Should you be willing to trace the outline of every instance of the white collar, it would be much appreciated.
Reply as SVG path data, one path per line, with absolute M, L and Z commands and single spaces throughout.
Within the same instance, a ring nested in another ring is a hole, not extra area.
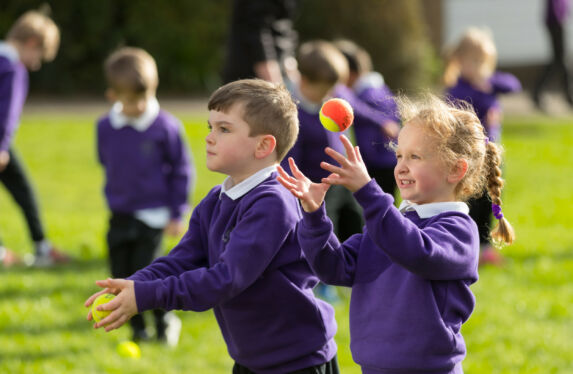
M 158 101 L 155 97 L 150 97 L 147 102 L 146 109 L 139 117 L 128 117 L 122 113 L 123 105 L 120 101 L 114 103 L 110 111 L 110 122 L 113 129 L 120 129 L 126 126 L 131 126 L 138 131 L 142 132 L 148 129 L 158 116 L 160 109 Z
M 305 111 L 310 114 L 315 114 L 319 113 L 322 105 L 321 103 L 316 103 L 312 102 L 304 97 L 300 91 L 300 86 L 292 81 L 287 87 L 290 91 L 291 95 L 299 107 L 300 107 Z
M 19 53 L 18 52 L 15 47 L 8 43 L 4 42 L 0 42 L 0 56 L 2 56 L 8 58 L 11 62 L 15 63 L 20 61 Z
M 368 88 L 374 87 L 375 88 L 379 88 L 384 86 L 385 82 L 383 77 L 380 73 L 376 72 L 371 72 L 364 74 L 357 79 L 353 86 L 353 90 L 358 93 L 359 93 Z
M 450 211 L 459 212 L 467 214 L 469 213 L 469 208 L 467 204 L 463 202 L 442 202 L 423 204 L 419 205 L 415 203 L 412 203 L 407 200 L 403 200 L 399 207 L 400 212 L 404 213 L 408 211 L 416 211 L 419 217 L 423 219 L 429 218 L 438 215 L 438 214 Z
M 232 185 L 231 177 L 227 177 L 223 182 L 221 186 L 220 196 L 224 193 L 233 200 L 235 200 L 243 196 L 257 186 L 271 175 L 276 169 L 276 164 L 271 166 L 267 167 L 260 170 L 255 173 L 236 185 Z

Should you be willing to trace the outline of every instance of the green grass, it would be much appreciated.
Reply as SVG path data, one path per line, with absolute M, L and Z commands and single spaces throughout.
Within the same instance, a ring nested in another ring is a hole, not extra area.
M 178 373 L 230 373 L 232 364 L 212 313 L 176 312 L 184 320 L 180 345 L 173 350 L 155 344 L 142 345 L 143 357 L 139 360 L 122 359 L 115 351 L 117 343 L 130 337 L 127 326 L 111 333 L 93 330 L 85 318 L 84 300 L 97 289 L 93 282 L 108 275 L 104 238 L 108 214 L 101 194 L 102 172 L 95 160 L 93 123 L 98 113 L 77 113 L 44 115 L 36 113 L 25 115 L 16 140 L 17 147 L 27 166 L 38 193 L 49 236 L 55 243 L 78 258 L 74 265 L 43 270 L 23 268 L 0 270 L 0 373 L 136 373 L 147 372 Z M 504 196 L 504 214 L 514 225 L 518 238 L 514 245 L 503 250 L 508 264 L 503 268 L 485 268 L 480 271 L 480 281 L 472 287 L 477 299 L 476 310 L 463 329 L 468 348 L 468 356 L 464 362 L 465 373 L 573 373 L 573 354 L 570 340 L 573 329 L 573 281 L 573 234 L 570 229 L 573 218 L 573 196 L 571 192 L 573 169 L 573 119 L 552 119 L 541 117 L 514 117 L 506 119 L 504 135 L 507 186 Z M 204 165 L 205 117 L 182 116 L 199 175 L 193 199 L 197 203 L 214 184 L 221 182 L 222 176 L 209 172 Z M 4 191 L 0 187 L 0 230 L 5 244 L 21 254 L 32 252 L 22 216 Z M 347 292 L 343 292 L 344 302 L 337 307 L 339 358 L 342 373 L 360 373 L 349 352 Z M 165 243 L 167 249 L 177 243 L 172 238 Z

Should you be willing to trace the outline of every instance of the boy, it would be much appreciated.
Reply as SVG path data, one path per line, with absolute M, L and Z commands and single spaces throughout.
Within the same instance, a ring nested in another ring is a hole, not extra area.
M 49 266 L 56 263 L 66 263 L 71 259 L 55 248 L 46 238 L 35 195 L 29 180 L 25 172 L 23 164 L 12 145 L 13 137 L 19 124 L 19 120 L 28 91 L 28 70 L 33 71 L 39 70 L 43 61 L 51 61 L 55 58 L 59 45 L 60 35 L 58 27 L 48 16 L 36 11 L 29 11 L 19 17 L 9 31 L 4 42 L 0 42 L 0 180 L 22 210 L 26 220 L 30 235 L 35 247 L 35 255 L 32 263 L 37 266 Z M 3 247 L 0 239 L 0 260 L 5 266 L 18 262 L 14 253 Z
M 117 293 L 116 299 L 97 308 L 112 311 L 110 315 L 95 325 L 110 331 L 119 327 L 138 311 L 156 308 L 202 311 L 213 308 L 230 354 L 235 361 L 233 373 L 338 373 L 334 336 L 336 329 L 333 307 L 314 297 L 312 291 L 317 282 L 302 254 L 296 239 L 296 225 L 302 216 L 298 201 L 277 183 L 276 167 L 295 141 L 298 132 L 297 109 L 288 91 L 281 86 L 261 80 L 239 80 L 221 87 L 211 97 L 208 105 L 210 134 L 206 137 L 207 169 L 228 175 L 224 182 L 210 191 L 193 212 L 187 232 L 181 241 L 167 256 L 160 258 L 127 279 L 110 279 L 96 282 L 103 290 L 91 296 L 84 305 L 89 306 L 97 296 L 105 292 Z M 87 318 L 92 320 L 91 311 Z
M 171 235 L 180 235 L 183 229 L 181 218 L 187 207 L 187 201 L 193 173 L 193 169 L 183 136 L 183 130 L 179 121 L 167 112 L 161 110 L 155 96 L 158 83 L 157 69 L 153 57 L 142 49 L 125 47 L 118 50 L 109 56 L 104 65 L 105 75 L 109 87 L 105 95 L 113 104 L 111 111 L 99 120 L 97 126 L 97 147 L 99 159 L 105 170 L 105 194 L 111 214 L 109 231 L 107 237 L 112 277 L 123 278 L 150 264 L 160 250 L 163 231 Z M 156 323 L 156 338 L 170 345 L 176 345 L 178 339 L 180 322 L 175 315 L 168 314 L 157 308 L 154 312 Z M 131 320 L 134 341 L 148 339 L 143 315 L 136 315 Z
M 334 43 L 348 61 L 349 73 L 346 84 L 360 100 L 383 114 L 383 121 L 379 124 L 371 124 L 358 121 L 354 127 L 357 144 L 360 148 L 362 156 L 370 174 L 385 192 L 393 195 L 396 189 L 396 184 L 394 176 L 394 168 L 396 164 L 395 152 L 390 148 L 389 143 L 397 141 L 397 135 L 400 129 L 397 106 L 392 93 L 386 84 L 381 74 L 372 70 L 372 63 L 371 58 L 367 51 L 350 40 L 338 40 Z

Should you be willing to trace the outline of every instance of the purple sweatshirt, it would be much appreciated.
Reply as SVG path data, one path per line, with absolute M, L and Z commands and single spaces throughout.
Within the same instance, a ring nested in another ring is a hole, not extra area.
M 97 145 L 98 157 L 105 170 L 105 184 L 104 191 L 110 210 L 115 213 L 129 213 L 150 208 L 169 207 L 171 219 L 179 219 L 187 207 L 187 200 L 194 170 L 182 134 L 183 130 L 179 121 L 167 112 L 160 110 L 156 118 L 145 131 L 139 131 L 129 125 L 117 129 L 112 126 L 109 114 L 99 119 L 97 126 Z
M 15 132 L 19 124 L 20 116 L 27 96 L 29 83 L 28 72 L 24 65 L 19 60 L 18 54 L 15 49 L 6 43 L 0 43 L 0 151 L 7 151 L 10 147 Z
M 473 106 L 488 136 L 491 141 L 499 141 L 501 136 L 501 123 L 492 123 L 488 124 L 486 120 L 488 112 L 492 109 L 501 110 L 498 98 L 498 94 L 511 93 L 521 91 L 521 84 L 515 76 L 509 73 L 496 72 L 490 79 L 491 91 L 487 92 L 477 89 L 464 79 L 460 77 L 456 85 L 448 89 L 447 95 L 453 99 L 466 101 Z
M 396 165 L 396 159 L 395 152 L 388 146 L 390 142 L 398 140 L 390 138 L 383 133 L 381 128 L 386 121 L 400 122 L 398 115 L 398 110 L 392 93 L 379 73 L 371 72 L 359 78 L 359 79 L 353 87 L 354 94 L 363 102 L 383 114 L 383 123 L 372 124 L 367 121 L 357 121 L 354 127 L 357 145 L 359 146 L 365 163 L 369 170 L 392 168 Z
M 160 308 L 202 311 L 213 308 L 231 357 L 240 364 L 258 373 L 285 373 L 324 363 L 332 359 L 337 351 L 333 337 L 336 331 L 333 307 L 314 297 L 312 289 L 318 282 L 304 258 L 296 237 L 296 225 L 301 216 L 298 201 L 275 180 L 278 173 L 274 172 L 244 195 L 233 200 L 227 193 L 221 193 L 221 186 L 214 187 L 193 211 L 188 230 L 178 245 L 166 256 L 158 259 L 133 275 L 138 311 Z
M 363 234 L 356 234 L 341 244 L 333 233 L 331 223 L 325 213 L 324 205 L 314 213 L 304 213 L 298 233 L 299 242 L 312 268 L 322 281 L 331 284 L 352 287 L 350 314 L 351 350 L 355 361 L 360 364 L 364 373 L 457 373 L 466 351 L 464 341 L 460 331 L 462 325 L 469 317 L 475 305 L 475 299 L 469 287 L 478 277 L 479 236 L 476 225 L 467 214 L 455 211 L 446 211 L 421 219 L 415 210 L 403 214 L 393 206 L 393 197 L 383 192 L 373 180 L 353 195 L 364 209 L 366 224 Z
M 557 24 L 562 25 L 565 21 L 568 16 L 570 7 L 570 0 L 546 0 L 545 21 L 547 25 Z

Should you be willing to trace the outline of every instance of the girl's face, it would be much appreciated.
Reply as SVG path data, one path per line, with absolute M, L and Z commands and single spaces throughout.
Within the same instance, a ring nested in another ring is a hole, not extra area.
M 450 201 L 455 201 L 454 189 L 456 184 L 449 181 L 450 169 L 440 157 L 437 140 L 421 127 L 415 123 L 407 123 L 398 136 L 398 145 L 396 150 L 397 164 L 394 171 L 395 178 L 403 200 L 408 200 L 413 203 L 421 204 Z
M 462 77 L 473 84 L 480 85 L 489 79 L 494 72 L 495 66 L 495 56 L 480 50 L 481 51 L 476 50 L 474 51 L 470 51 L 459 57 L 460 73 Z

